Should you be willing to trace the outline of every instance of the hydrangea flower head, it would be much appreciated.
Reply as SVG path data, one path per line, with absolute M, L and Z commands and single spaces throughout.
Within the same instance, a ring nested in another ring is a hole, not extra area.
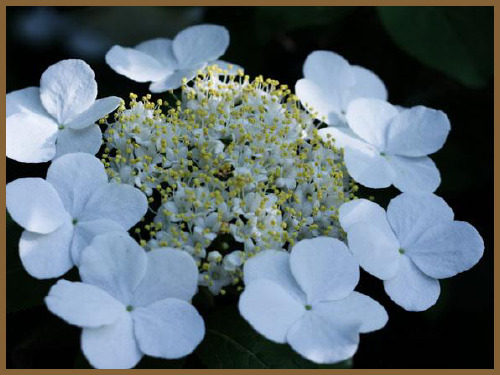
M 214 25 L 196 25 L 182 31 L 172 40 L 164 38 L 153 39 L 141 43 L 134 48 L 126 48 L 119 46 L 113 46 L 106 55 L 106 61 L 110 67 L 118 73 L 138 82 L 152 82 L 149 89 L 153 94 L 179 88 L 182 84 L 183 79 L 191 80 L 196 74 L 198 70 L 203 68 L 209 63 L 218 65 L 226 68 L 228 64 L 217 59 L 224 54 L 229 44 L 229 33 L 225 27 Z
M 474 227 L 466 222 L 453 220 L 453 212 L 443 199 L 429 193 L 404 193 L 391 200 L 386 213 L 379 205 L 364 199 L 354 200 L 343 205 L 340 209 L 340 221 L 348 236 L 349 247 L 363 269 L 380 279 L 384 280 L 384 288 L 393 301 L 407 310 L 414 311 L 426 310 L 437 302 L 440 292 L 439 279 L 448 278 L 467 270 L 476 264 L 483 255 L 484 245 L 482 238 Z
M 81 153 L 75 153 L 62 156 L 53 162 L 48 170 L 46 180 L 39 178 L 21 178 L 6 185 L 6 199 L 7 209 L 14 220 L 25 229 L 18 244 L 21 261 L 29 274 L 37 278 L 49 278 L 61 276 L 78 263 L 81 250 L 90 243 L 96 235 L 112 231 L 126 231 L 140 220 L 147 210 L 147 199 L 138 189 L 123 184 L 109 183 L 104 167 L 100 161 L 92 155 Z
M 97 94 L 97 84 L 95 80 L 93 71 L 83 60 L 63 60 L 47 68 L 40 79 L 40 87 L 30 87 L 7 94 L 6 99 L 6 154 L 9 158 L 22 162 L 33 163 L 46 162 L 67 153 L 82 152 L 93 154 L 97 153 L 102 143 L 102 136 L 100 128 L 94 123 L 120 106 L 121 99 L 115 96 L 96 100 Z
M 93 241 L 82 253 L 79 269 L 82 282 L 58 281 L 51 289 L 45 301 L 49 310 L 69 323 L 83 328 L 81 338 L 82 350 L 89 361 L 95 368 L 130 368 L 135 366 L 144 354 L 160 358 L 173 359 L 180 358 L 192 352 L 204 337 L 205 330 L 203 320 L 190 301 L 196 291 L 198 273 L 196 265 L 192 258 L 187 254 L 177 250 L 166 248 L 155 249 L 147 253 L 132 239 L 126 234 L 109 233 L 95 237 Z
M 288 343 L 296 351 L 309 360 L 319 363 L 335 363 L 349 358 L 356 352 L 359 341 L 359 333 L 366 333 L 380 329 L 386 324 L 388 317 L 384 308 L 377 302 L 365 295 L 353 291 L 359 281 L 359 266 L 343 242 L 336 239 L 323 237 L 299 241 L 290 252 L 269 250 L 261 253 L 246 262 L 244 270 L 245 289 L 240 298 L 239 309 L 243 317 L 260 333 L 270 340 L 279 343 Z

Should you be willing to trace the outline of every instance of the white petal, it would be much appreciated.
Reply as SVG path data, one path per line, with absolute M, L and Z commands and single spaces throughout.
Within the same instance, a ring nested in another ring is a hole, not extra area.
M 443 199 L 431 193 L 403 193 L 392 199 L 389 204 L 387 210 L 387 217 L 391 226 L 399 240 L 402 247 L 405 248 L 413 243 L 428 229 L 440 223 L 452 221 L 454 216 L 453 211 Z
M 240 313 L 249 323 L 255 330 L 270 340 L 279 343 L 285 343 L 287 333 L 291 326 L 306 312 L 304 303 L 302 303 L 281 286 L 272 281 L 264 279 L 257 279 L 246 285 L 244 290 L 239 299 L 239 309 Z
M 136 337 L 141 351 L 151 356 L 172 359 L 183 357 L 191 353 L 203 339 L 205 332 L 205 326 L 202 318 L 192 305 L 184 301 L 173 298 L 169 298 L 157 302 L 147 307 L 142 307 L 135 309 L 132 313 L 134 321 Z
M 353 100 L 359 98 L 373 98 L 383 100 L 387 100 L 387 90 L 382 80 L 373 72 L 365 68 L 358 66 L 352 66 L 351 68 L 355 78 L 355 84 L 347 90 L 344 99 L 343 109 L 346 109 L 349 103 Z
M 45 296 L 45 302 L 49 310 L 70 324 L 76 325 L 82 327 L 97 327 L 113 323 L 120 317 L 121 313 L 125 310 L 125 306 L 101 289 L 92 285 L 79 282 L 72 282 L 65 280 L 59 280 L 56 284 L 52 286 L 46 298 Z
M 412 108 L 404 110 L 395 117 L 391 122 L 388 129 L 387 138 L 387 152 L 411 157 L 424 156 L 436 152 L 443 146 L 450 130 L 450 123 L 447 116 L 444 112 L 421 106 L 417 106 Z
M 399 243 L 394 234 L 390 228 L 371 223 L 361 222 L 350 226 L 348 233 L 348 245 L 354 256 L 364 270 L 378 278 L 384 280 L 389 279 L 395 276 L 398 270 L 400 257 L 399 250 Z
M 44 107 L 57 121 L 59 124 L 63 125 L 90 107 L 95 101 L 97 94 L 97 86 L 94 73 L 88 64 L 81 60 L 72 59 L 61 61 L 47 68 L 41 77 L 40 84 L 40 97 Z
M 152 93 L 159 93 L 164 92 L 170 90 L 174 90 L 182 86 L 183 80 L 185 77 L 189 81 L 196 76 L 196 71 L 189 69 L 182 69 L 176 71 L 173 73 L 168 75 L 162 79 L 158 81 L 151 84 L 149 88 Z
M 144 276 L 147 265 L 147 257 L 145 251 L 127 234 L 113 232 L 95 237 L 91 244 L 81 252 L 79 269 L 81 278 L 83 282 L 95 285 L 106 291 L 123 303 L 127 306 L 132 301 L 133 293 Z
M 126 369 L 134 367 L 140 360 L 143 355 L 139 349 L 135 338 L 134 327 L 131 314 L 126 312 L 121 314 L 119 319 L 112 324 L 96 328 L 84 328 L 82 332 L 81 343 L 83 352 L 90 364 L 94 367 L 100 369 Z
M 295 88 L 296 94 L 304 106 L 312 113 L 317 113 L 316 118 L 321 120 L 328 124 L 329 124 L 328 117 L 331 112 L 340 112 L 341 109 L 337 102 L 329 99 L 327 95 L 319 85 L 308 79 L 301 79 L 296 82 Z M 313 110 L 310 110 L 311 106 Z
M 376 147 L 381 152 L 385 150 L 387 138 L 387 129 L 391 121 L 398 113 L 397 109 L 389 103 L 382 100 L 376 99 L 359 98 L 351 101 L 347 109 L 346 118 L 350 128 L 360 137 Z
M 368 296 L 354 291 L 345 298 L 337 301 L 331 301 L 321 302 L 313 307 L 314 311 L 326 316 L 329 319 L 341 316 L 343 320 L 351 324 L 353 323 L 359 325 L 359 332 L 366 333 L 378 330 L 385 326 L 388 320 L 388 314 L 382 305 Z
M 428 157 L 407 157 L 395 155 L 390 156 L 388 156 L 389 164 L 393 171 L 393 183 L 396 188 L 403 192 L 416 192 L 420 191 L 427 192 L 434 192 L 440 184 L 441 180 L 439 171 L 433 161 Z
M 6 118 L 6 156 L 19 162 L 32 163 L 46 162 L 52 159 L 56 153 L 56 146 L 55 146 L 58 130 L 57 124 L 52 119 L 30 113 L 25 113 L 21 112 Z
M 245 285 L 248 285 L 255 280 L 262 279 L 266 279 L 272 281 L 280 286 L 285 290 L 292 295 L 299 301 L 304 304 L 306 303 L 306 298 L 304 293 L 296 281 L 290 270 L 290 254 L 284 251 L 266 250 L 247 260 L 244 265 L 243 272 L 244 281 Z
M 359 280 L 359 268 L 355 259 L 351 254 L 344 243 L 334 238 L 322 237 L 316 237 L 318 238 L 302 240 L 293 247 L 290 257 L 290 264 L 292 273 L 300 286 L 306 294 L 308 304 L 314 304 L 315 302 L 327 300 L 336 300 L 344 297 L 353 291 Z
M 324 141 L 333 140 L 334 144 L 337 148 L 348 148 L 364 150 L 373 150 L 373 148 L 355 134 L 350 128 L 346 127 L 335 127 L 331 126 L 331 127 L 324 128 L 319 130 L 318 133 Z
M 101 219 L 110 219 L 120 224 L 127 230 L 137 223 L 147 212 L 148 205 L 146 195 L 133 186 L 115 183 L 112 182 L 101 186 L 91 195 L 81 215 L 81 219 L 87 221 Z
M 107 183 L 108 179 L 103 164 L 95 157 L 91 155 L 83 153 L 74 153 L 65 155 L 55 160 L 48 169 L 46 179 L 57 191 L 67 211 L 75 217 L 79 215 L 86 204 L 89 198 L 95 191 L 100 186 Z
M 121 99 L 115 96 L 108 97 L 96 100 L 90 107 L 85 111 L 66 124 L 68 127 L 76 130 L 80 130 L 92 125 L 100 119 L 112 112 L 120 105 Z
M 377 150 L 368 147 L 360 148 L 354 148 L 346 147 L 344 153 L 344 158 L 347 169 L 352 178 L 358 183 L 367 187 L 374 188 L 384 188 L 390 186 L 392 182 L 394 173 L 386 157 L 382 156 Z
M 68 217 L 68 215 L 57 192 L 50 183 L 40 178 L 21 178 L 7 184 L 6 189 L 6 206 L 13 220 L 26 229 L 33 232 L 42 233 L 49 233 L 61 226 Z
M 238 71 L 243 69 L 242 67 L 236 64 L 222 60 L 218 60 L 209 62 L 208 61 L 208 65 L 213 66 L 211 65 L 216 65 L 221 69 L 227 71 L 229 75 L 238 75 Z
M 339 222 L 346 233 L 352 225 L 363 221 L 372 224 L 378 224 L 388 226 L 387 216 L 385 210 L 377 204 L 366 199 L 355 199 L 341 205 L 339 209 Z
M 460 221 L 451 221 L 453 222 L 442 223 L 431 227 L 420 236 L 415 243 L 408 247 L 408 255 L 423 272 L 429 276 L 438 279 L 451 277 L 461 272 L 468 270 L 478 262 L 482 256 L 484 251 L 484 243 L 482 238 L 476 229 L 468 223 Z
M 175 36 L 173 43 L 173 51 L 181 68 L 188 68 L 197 64 L 215 60 L 224 54 L 229 44 L 229 35 L 228 31 L 225 27 L 214 25 L 197 25 L 185 29 Z
M 161 79 L 170 72 L 167 68 L 162 65 L 158 60 L 145 53 L 132 48 L 126 48 L 116 45 L 115 44 L 107 53 L 105 57 L 106 63 L 114 70 L 118 73 L 138 82 L 156 81 Z
M 40 89 L 37 87 L 30 87 L 18 90 L 10 92 L 6 96 L 6 117 L 12 116 L 12 115 L 20 113 L 35 114 L 44 117 L 50 117 L 40 101 Z
M 102 133 L 98 125 L 95 124 L 81 130 L 74 130 L 67 127 L 58 133 L 57 144 L 56 146 L 57 150 L 56 157 L 58 158 L 63 155 L 71 153 L 87 153 L 94 156 L 100 149 L 102 142 Z
M 20 239 L 19 246 L 19 251 L 21 262 L 28 273 L 32 276 L 39 279 L 53 278 L 58 277 L 64 274 L 74 266 L 70 254 L 70 247 L 73 234 L 73 228 L 71 223 L 66 223 L 53 232 L 46 234 L 40 234 L 27 231 L 24 231 Z
M 135 47 L 136 50 L 140 51 L 149 55 L 161 63 L 167 70 L 172 71 L 176 70 L 178 68 L 178 64 L 173 52 L 173 44 L 172 40 L 164 38 L 158 38 L 142 42 Z
M 309 311 L 292 326 L 288 332 L 287 339 L 292 348 L 304 357 L 316 363 L 325 364 L 335 363 L 352 357 L 357 350 L 359 342 L 359 322 L 354 323 L 348 320 L 346 315 L 338 315 L 332 316 L 314 308 Z
M 355 76 L 348 62 L 342 56 L 330 51 L 313 51 L 306 59 L 303 69 L 304 77 L 321 87 L 325 96 L 324 100 L 338 110 L 342 109 L 342 98 L 344 91 L 355 84 Z
M 76 225 L 74 225 L 74 233 L 71 245 L 71 256 L 74 263 L 78 265 L 80 261 L 80 255 L 82 250 L 91 244 L 92 240 L 99 235 L 111 232 L 125 232 L 124 228 L 119 224 L 111 220 L 105 219 L 98 219 L 100 220 L 86 221 L 78 221 Z
M 193 258 L 186 252 L 171 248 L 158 248 L 147 253 L 147 269 L 144 277 L 134 292 L 133 306 L 146 306 L 163 299 L 170 298 L 174 298 L 184 300 L 189 302 L 197 291 L 198 277 L 198 269 Z
M 391 300 L 408 311 L 422 311 L 426 310 L 435 304 L 440 294 L 440 285 L 438 280 L 431 278 L 418 269 L 408 256 L 402 255 L 400 262 L 400 269 L 394 278 L 384 281 L 384 288 Z

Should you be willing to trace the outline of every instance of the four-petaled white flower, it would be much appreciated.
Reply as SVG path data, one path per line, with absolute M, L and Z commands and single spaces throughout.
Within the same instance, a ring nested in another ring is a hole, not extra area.
M 109 66 L 118 73 L 138 82 L 152 82 L 149 88 L 151 92 L 158 93 L 179 88 L 182 84 L 183 77 L 190 81 L 196 75 L 197 71 L 203 68 L 208 64 L 216 64 L 221 68 L 229 68 L 229 64 L 217 59 L 224 54 L 229 44 L 229 33 L 225 27 L 214 25 L 197 25 L 185 29 L 175 36 L 173 40 L 162 38 L 153 39 L 141 43 L 133 48 L 127 48 L 116 45 L 111 48 L 106 55 L 106 61 Z
M 319 130 L 319 134 L 326 140 L 334 139 L 337 145 L 344 148 L 344 156 L 347 169 L 352 178 L 358 183 L 371 188 L 384 188 L 392 184 L 402 192 L 417 191 L 434 192 L 441 182 L 439 171 L 434 163 L 427 155 L 438 151 L 444 144 L 450 129 L 450 124 L 445 112 L 421 106 L 404 109 L 400 112 L 392 105 L 382 100 L 361 98 L 353 101 L 348 107 L 346 116 L 349 127 L 338 128 L 330 127 Z
M 345 244 L 336 239 L 324 237 L 299 241 L 293 248 L 291 254 L 281 251 L 267 250 L 248 260 L 244 267 L 244 279 L 246 287 L 239 300 L 239 310 L 243 317 L 260 333 L 271 341 L 290 344 L 293 349 L 309 360 L 319 363 L 335 363 L 349 358 L 356 352 L 359 341 L 359 334 L 381 329 L 389 319 L 385 310 L 378 302 L 365 295 L 353 291 L 359 280 L 359 268 L 354 257 L 350 254 Z
M 63 60 L 47 68 L 41 77 L 40 87 L 30 87 L 7 94 L 6 99 L 6 156 L 20 162 L 34 163 L 45 162 L 67 153 L 84 152 L 94 155 L 98 152 L 102 142 L 101 129 L 94 123 L 119 107 L 121 99 L 114 96 L 96 100 L 97 94 L 97 84 L 95 80 L 93 71 L 83 60 Z
M 49 278 L 61 276 L 69 270 L 74 264 L 78 264 L 81 250 L 90 243 L 96 235 L 112 231 L 124 231 L 136 224 L 147 211 L 147 200 L 144 194 L 134 187 L 109 182 L 103 164 L 92 155 L 82 153 L 66 154 L 55 160 L 48 169 L 46 180 L 39 178 L 21 178 L 6 185 L 6 203 L 8 211 L 14 220 L 25 229 L 20 239 L 19 250 L 21 261 L 28 273 L 37 278 Z
M 378 278 L 384 280 L 384 288 L 393 301 L 408 311 L 421 311 L 427 309 L 436 303 L 440 293 L 439 279 L 448 278 L 473 267 L 483 255 L 484 245 L 482 238 L 474 227 L 468 223 L 453 220 L 453 212 L 443 199 L 430 193 L 404 193 L 391 200 L 386 212 L 379 205 L 364 199 L 353 200 L 341 206 L 339 213 L 341 225 L 347 233 L 349 247 L 363 269 Z
M 350 102 L 355 99 L 363 97 L 387 100 L 387 91 L 384 84 L 376 74 L 365 68 L 349 64 L 342 56 L 330 51 L 315 51 L 308 55 L 303 67 L 304 78 L 297 81 L 295 88 L 296 93 L 302 103 L 312 110 L 316 118 L 332 126 L 344 124 L 344 114 Z
M 53 286 L 45 300 L 49 310 L 69 323 L 83 328 L 81 339 L 82 350 L 92 366 L 99 368 L 130 368 L 135 366 L 144 354 L 169 359 L 176 359 L 190 354 L 203 339 L 205 331 L 203 319 L 189 301 L 196 292 L 198 271 L 194 260 L 187 253 L 169 248 L 158 248 L 147 253 L 131 238 L 125 233 L 109 233 L 95 237 L 91 245 L 83 250 L 79 270 L 82 282 L 72 282 L 61 280 Z

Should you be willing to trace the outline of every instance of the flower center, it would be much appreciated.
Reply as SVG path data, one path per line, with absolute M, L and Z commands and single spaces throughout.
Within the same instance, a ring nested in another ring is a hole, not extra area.
M 305 309 L 308 310 L 312 310 L 312 306 L 310 305 L 305 305 Z
M 63 125 L 59 125 L 58 129 L 61 130 L 62 130 L 66 127 Z
M 126 310 L 129 312 L 133 311 L 134 307 L 131 305 L 127 305 Z
M 75 225 L 78 223 L 78 219 L 74 218 L 72 221 L 72 224 Z
M 402 248 L 400 248 L 399 251 L 400 254 L 405 254 L 405 250 Z

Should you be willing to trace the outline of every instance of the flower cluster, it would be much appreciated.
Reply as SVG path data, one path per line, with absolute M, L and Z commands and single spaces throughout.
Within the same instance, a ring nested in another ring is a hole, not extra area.
M 351 357 L 357 350 L 360 334 L 382 329 L 389 316 L 379 303 L 355 290 L 362 269 L 382 280 L 389 298 L 408 311 L 422 311 L 432 306 L 440 296 L 439 281 L 475 266 L 484 252 L 482 237 L 471 224 L 454 220 L 452 208 L 433 193 L 440 184 L 440 172 L 428 156 L 443 147 L 451 127 L 444 112 L 420 106 L 406 109 L 389 104 L 384 83 L 370 70 L 352 65 L 332 51 L 314 51 L 304 63 L 304 78 L 296 82 L 295 93 L 285 84 L 259 76 L 251 80 L 240 67 L 218 60 L 229 45 L 229 32 L 219 25 L 198 25 L 182 31 L 172 40 L 162 38 L 146 41 L 133 48 L 114 46 L 106 56 L 106 62 L 118 73 L 140 82 L 151 82 L 150 91 L 164 95 L 156 99 L 131 93 L 127 102 L 116 97 L 97 99 L 97 86 L 92 69 L 82 60 L 65 60 L 49 67 L 42 76 L 39 86 L 7 93 L 7 156 L 21 162 L 51 162 L 46 179 L 23 178 L 7 184 L 7 208 L 13 219 L 25 229 L 19 244 L 20 257 L 27 272 L 39 279 L 60 277 L 76 265 L 82 282 L 57 281 L 44 301 L 49 310 L 71 324 L 82 327 L 82 349 L 89 362 L 96 368 L 131 368 L 145 355 L 170 359 L 188 356 L 205 337 L 204 320 L 190 301 L 202 287 L 216 295 L 235 290 L 240 313 L 254 329 L 273 342 L 288 343 L 298 354 L 317 363 L 335 363 Z M 377 189 L 393 185 L 403 193 L 391 201 L 386 211 L 371 200 L 357 198 L 358 184 Z

